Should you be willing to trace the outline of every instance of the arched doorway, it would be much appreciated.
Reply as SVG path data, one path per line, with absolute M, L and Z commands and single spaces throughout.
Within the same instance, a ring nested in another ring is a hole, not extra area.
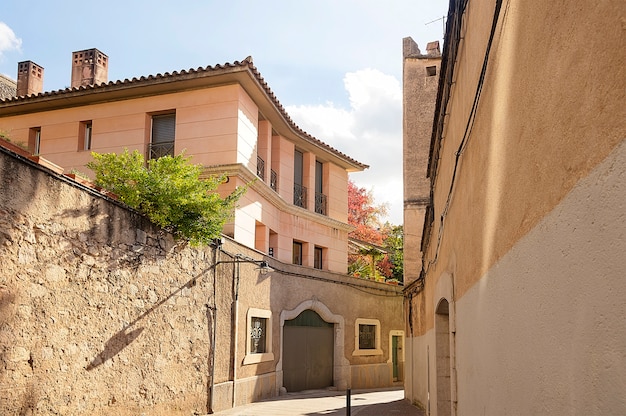
M 451 398 L 451 369 L 450 346 L 449 304 L 446 299 L 442 299 L 437 307 L 435 315 L 436 347 L 436 374 L 437 408 L 437 416 L 450 416 L 452 413 Z
M 325 321 L 314 310 L 306 309 L 293 319 L 284 321 L 283 334 L 283 386 L 290 392 L 325 388 L 333 385 L 334 349 L 334 325 Z

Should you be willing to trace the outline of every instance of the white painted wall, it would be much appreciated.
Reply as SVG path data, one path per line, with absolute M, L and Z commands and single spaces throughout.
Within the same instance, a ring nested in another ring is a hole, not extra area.
M 622 143 L 615 151 L 586 178 L 580 181 L 570 194 L 456 303 L 456 327 L 459 415 L 521 414 L 526 415 L 561 414 L 608 415 L 626 414 L 626 172 L 626 141 Z

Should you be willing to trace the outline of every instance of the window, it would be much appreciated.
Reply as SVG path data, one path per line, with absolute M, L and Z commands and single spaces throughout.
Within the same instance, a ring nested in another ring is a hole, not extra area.
M 436 74 L 436 66 L 430 66 L 426 67 L 426 72 L 428 77 L 437 75 Z
M 176 118 L 175 113 L 170 114 L 156 115 L 152 116 L 152 121 L 151 140 L 148 153 L 150 159 L 156 159 L 167 155 L 174 156 L 175 127 L 176 123 Z
M 92 144 L 92 121 L 85 121 L 80 123 L 79 132 L 79 150 L 86 151 L 91 150 Z
M 304 162 L 303 153 L 295 149 L 294 156 L 294 205 L 304 208 L 307 208 L 307 188 L 303 184 L 303 164 Z
M 31 128 L 29 131 L 29 149 L 34 155 L 38 155 L 40 153 L 41 141 L 41 127 L 34 127 L 36 128 Z
M 259 309 L 255 308 L 249 308 L 247 315 L 247 332 L 246 355 L 243 363 L 244 365 L 274 360 L 274 356 L 272 352 L 272 314 L 270 310 Z
M 315 176 L 315 212 L 323 215 L 327 215 L 327 196 L 323 192 L 323 165 L 320 161 L 316 161 Z
M 300 242 L 294 241 L 293 244 L 293 256 L 292 262 L 293 264 L 302 265 L 303 244 Z
M 251 318 L 250 341 L 250 353 L 254 354 L 261 353 L 265 353 L 267 349 L 266 340 L 267 324 L 268 318 L 253 317 Z
M 376 345 L 375 346 L 376 336 L 375 338 L 376 332 L 376 325 L 360 324 L 359 327 L 359 349 L 375 349 Z
M 323 249 L 320 247 L 315 247 L 314 250 L 314 268 L 318 269 L 322 269 L 323 267 Z
M 357 356 L 370 355 L 382 355 L 380 332 L 380 324 L 379 320 L 358 318 L 355 323 L 355 348 L 353 355 Z

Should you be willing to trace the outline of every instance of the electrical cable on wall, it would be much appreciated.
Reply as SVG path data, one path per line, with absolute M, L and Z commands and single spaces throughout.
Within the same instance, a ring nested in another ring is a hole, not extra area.
M 455 188 L 461 157 L 464 152 L 472 132 L 487 70 L 492 45 L 500 14 L 502 4 L 502 0 L 496 0 L 490 33 L 474 98 L 463 136 L 455 155 L 455 161 L 449 188 L 445 204 L 441 214 L 436 248 L 434 258 L 426 262 L 422 259 L 422 272 L 419 279 L 421 281 L 419 287 L 410 292 L 419 292 L 423 287 L 423 283 L 431 265 L 436 264 L 439 254 L 445 225 L 445 221 L 451 204 Z M 456 42 L 460 42 L 460 24 L 458 24 Z M 461 9 L 461 15 L 464 15 L 468 0 L 466 0 Z

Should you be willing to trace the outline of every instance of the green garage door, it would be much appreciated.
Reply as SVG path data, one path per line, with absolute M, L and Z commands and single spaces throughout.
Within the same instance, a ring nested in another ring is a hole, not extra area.
M 315 389 L 322 389 L 333 385 L 334 328 L 333 324 L 325 322 L 314 310 L 305 310 L 294 319 L 285 321 L 283 331 L 284 338 L 283 345 L 283 383 L 288 392 L 294 392 Z

